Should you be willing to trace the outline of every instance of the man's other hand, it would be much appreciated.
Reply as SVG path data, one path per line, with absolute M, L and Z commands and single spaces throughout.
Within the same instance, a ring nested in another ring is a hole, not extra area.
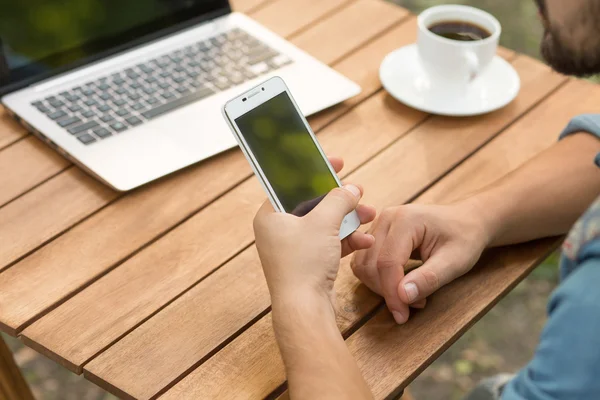
M 409 319 L 409 307 L 421 308 L 425 306 L 426 298 L 441 287 L 469 271 L 480 257 L 488 242 L 488 238 L 481 222 L 473 208 L 461 203 L 456 205 L 440 206 L 407 205 L 385 209 L 370 229 L 376 240 L 375 244 L 367 250 L 356 253 L 352 263 L 353 272 L 362 282 L 375 292 L 383 296 L 396 321 L 401 324 Z M 425 263 L 405 276 L 405 267 L 411 257 L 420 258 Z

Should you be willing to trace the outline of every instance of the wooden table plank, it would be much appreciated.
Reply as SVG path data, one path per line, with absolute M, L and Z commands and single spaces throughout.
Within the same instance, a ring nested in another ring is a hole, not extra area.
M 0 105 L 0 150 L 13 143 L 23 138 L 28 134 L 25 129 L 15 122 L 2 105 Z
M 87 365 L 85 369 L 89 376 L 97 382 L 108 382 L 112 388 L 117 387 L 137 398 L 145 398 L 153 395 L 148 390 L 153 384 L 169 382 L 164 376 L 173 379 L 176 363 L 182 363 L 181 372 L 185 371 L 205 357 L 207 350 L 219 345 L 226 332 L 221 332 L 208 322 L 218 315 L 229 315 L 238 304 L 230 299 L 244 294 L 221 291 L 219 296 L 221 307 L 207 314 L 186 303 L 186 299 L 202 296 L 201 290 L 195 287 Z M 449 128 L 441 132 L 435 119 L 422 125 L 410 134 L 396 142 L 382 154 L 360 169 L 374 169 L 386 178 L 378 177 L 374 182 L 395 178 L 404 180 L 393 185 L 384 185 L 391 188 L 389 193 L 379 188 L 371 190 L 378 200 L 371 199 L 375 205 L 388 205 L 391 198 L 395 203 L 402 192 L 405 201 L 444 173 L 453 165 L 469 154 L 563 81 L 561 77 L 551 74 L 547 68 L 532 60 L 523 57 L 515 63 L 523 78 L 523 93 L 514 104 L 488 118 L 491 122 L 483 127 L 479 119 L 464 119 L 457 123 L 450 119 L 440 119 Z M 345 135 L 349 135 L 352 129 L 366 132 L 371 141 L 391 130 L 398 130 L 390 118 L 399 113 L 398 104 L 383 93 L 367 101 L 331 127 L 347 122 L 351 123 Z M 405 142 L 410 143 L 402 149 L 400 157 L 416 162 L 422 155 L 423 142 L 428 143 L 435 140 L 426 168 L 410 168 L 411 174 L 404 174 L 396 166 L 388 166 L 388 159 L 399 151 L 395 148 Z M 256 303 L 253 312 L 242 318 L 235 318 L 235 326 L 227 325 L 230 336 L 266 309 L 269 303 Z M 190 333 L 193 329 L 196 335 L 201 330 L 203 339 L 202 343 L 183 342 L 170 338 L 174 331 Z M 220 275 L 209 276 L 200 286 L 204 288 L 209 285 L 226 286 L 215 281 Z M 147 371 L 150 360 L 160 358 L 168 368 L 157 367 Z M 37 337 L 40 341 L 59 326 L 53 326 L 37 332 Z M 255 268 L 259 270 L 258 260 L 254 259 L 252 263 L 244 261 L 245 269 Z M 358 118 L 348 118 L 364 110 L 372 103 L 377 104 Z M 356 140 L 344 135 L 342 145 L 351 146 Z M 372 121 L 389 120 L 387 128 L 379 126 Z M 255 285 L 246 285 L 246 295 L 257 290 Z M 364 139 L 358 143 L 364 152 Z M 356 318 L 348 316 L 346 320 L 356 322 Z M 242 275 L 238 278 L 245 282 L 248 278 Z M 222 268 L 237 264 L 235 260 Z M 323 140 L 324 148 L 328 150 L 328 144 Z M 76 315 L 71 315 L 71 320 L 77 320 Z M 153 341 L 160 341 L 160 347 Z M 89 308 L 81 306 L 81 311 Z M 377 131 L 377 135 L 369 134 Z M 185 350 L 178 346 L 186 346 Z
M 116 196 L 115 192 L 95 180 L 80 170 L 73 168 L 51 184 L 42 186 L 39 190 L 25 194 L 18 202 L 13 202 L 0 209 L 0 221 L 2 221 L 0 232 L 0 272 L 6 266 L 44 243 L 44 238 L 51 238 L 61 233 L 64 226 L 70 226 L 84 217 L 97 210 Z M 65 204 L 62 193 L 68 192 L 70 196 L 70 204 Z M 26 281 L 25 284 L 35 289 L 36 285 Z M 17 282 L 7 282 L 13 289 Z M 0 300 L 0 315 L 4 311 Z M 34 229 L 38 234 L 33 234 Z
M 341 12 L 335 14 L 326 19 L 326 23 L 322 23 L 294 37 L 292 42 L 303 49 L 311 43 L 318 43 L 310 53 L 317 58 L 326 63 L 331 63 L 351 53 L 358 45 L 363 44 L 398 22 L 398 14 L 402 11 L 404 17 L 408 16 L 408 11 L 386 2 L 369 0 L 357 0 Z
M 198 309 L 196 314 L 211 316 L 210 323 L 202 325 L 192 338 L 188 333 L 177 328 L 185 324 L 181 319 L 182 313 L 169 313 L 170 328 L 162 324 L 160 332 L 145 324 L 141 326 L 145 343 L 154 342 L 148 334 L 157 338 L 167 334 L 174 338 L 165 344 L 159 344 L 161 351 L 145 355 L 132 366 L 135 372 L 127 374 L 120 379 L 110 381 L 110 390 L 123 398 L 135 397 L 140 399 L 149 398 L 161 392 L 200 360 L 209 357 L 217 344 L 227 340 L 230 334 L 243 329 L 248 322 L 248 315 L 252 315 L 256 304 L 269 305 L 269 298 L 262 270 L 257 268 L 255 247 L 250 248 L 235 258 L 231 268 L 221 268 L 191 291 L 183 295 L 187 304 L 193 303 Z M 99 375 L 105 378 L 107 371 L 112 378 L 120 374 L 123 366 L 119 362 L 114 371 L 108 372 L 103 364 L 101 369 L 90 366 Z M 228 293 L 227 302 L 236 302 L 237 306 L 232 312 L 222 313 L 221 303 L 224 299 L 222 293 Z M 84 376 L 106 388 L 106 380 L 86 371 Z M 132 376 L 137 376 L 143 368 L 151 374 L 151 378 L 133 381 L 127 380 Z M 132 345 L 130 355 L 132 359 L 140 355 L 139 348 Z M 148 371 L 147 365 L 153 365 L 152 371 Z M 118 357 L 121 362 L 124 354 L 120 353 Z M 199 398 L 215 398 L 201 395 Z M 142 333 L 136 330 L 136 335 Z M 165 354 L 168 359 L 162 359 Z M 254 288 L 249 292 L 248 287 Z
M 597 112 L 600 101 L 600 87 L 595 84 L 580 80 L 571 80 L 554 94 L 551 99 L 541 104 L 528 116 L 527 121 L 533 121 L 529 125 L 519 123 L 512 127 L 454 170 L 443 180 L 444 184 L 435 186 L 419 197 L 418 203 L 446 203 L 454 201 L 485 186 L 489 181 L 498 179 L 510 171 L 514 170 L 536 154 L 548 148 L 556 142 L 561 131 L 573 117 L 579 114 Z M 530 135 L 535 135 L 536 140 L 532 140 Z
M 262 9 L 253 14 L 253 18 L 274 32 L 284 37 L 288 37 L 297 32 L 317 23 L 320 19 L 334 11 L 338 11 L 355 0 L 305 0 L 301 2 L 285 1 L 280 1 L 275 3 L 271 6 Z M 292 16 L 295 20 L 295 25 L 290 24 L 288 18 L 284 18 L 285 15 Z
M 382 87 L 379 77 L 379 67 L 383 59 L 387 54 L 395 49 L 415 42 L 417 29 L 416 18 L 412 17 L 401 19 L 401 23 L 377 37 L 371 42 L 335 65 L 335 70 L 350 78 L 361 86 L 362 90 L 360 94 L 342 103 L 320 113 L 311 118 L 310 122 L 313 130 L 319 130 L 337 117 L 343 115 L 350 109 L 371 96 Z
M 427 121 L 413 132 L 398 141 L 376 158 L 351 175 L 348 179 L 365 184 L 367 201 L 380 207 L 405 202 L 475 150 L 561 83 L 565 79 L 552 73 L 538 62 L 523 57 L 514 62 L 523 80 L 523 89 L 517 100 L 506 108 L 486 117 L 487 124 L 481 124 L 481 118 L 457 119 L 436 117 Z M 277 354 L 275 341 L 271 337 L 269 324 L 261 321 L 243 333 L 230 344 L 195 370 L 172 389 L 175 394 L 167 393 L 166 398 L 193 398 L 201 392 L 207 397 L 239 398 L 244 397 L 264 397 L 284 382 L 273 378 L 282 376 L 283 372 L 279 363 L 273 363 L 273 354 Z M 87 366 L 86 370 L 97 373 L 93 368 L 104 357 L 113 359 L 120 357 L 119 350 L 130 352 L 132 348 L 157 349 L 151 345 L 151 340 L 161 340 L 161 347 L 165 347 L 170 340 L 166 333 L 166 321 L 172 323 L 174 314 L 187 315 L 187 321 L 171 327 L 181 333 L 194 332 L 213 318 L 211 314 L 194 313 L 194 307 L 185 300 L 201 295 L 199 289 L 193 289 L 141 326 L 139 336 L 136 330 Z M 352 275 L 348 266 L 350 260 L 344 260 L 338 283 L 339 326 L 344 332 L 373 310 L 380 300 L 359 284 Z M 227 300 L 232 296 L 244 296 L 239 293 L 234 294 L 227 291 L 220 294 L 221 308 L 213 313 L 229 314 L 238 304 Z M 268 299 L 242 320 L 237 322 L 241 325 L 264 312 Z M 252 264 L 245 262 L 246 270 L 261 269 L 256 258 Z M 203 339 L 218 335 L 213 329 L 212 334 L 203 329 Z M 224 372 L 230 367 L 241 372 L 233 375 Z M 255 292 L 254 286 L 249 285 L 246 290 Z M 245 275 L 239 275 L 237 279 L 246 280 Z M 135 357 L 145 357 L 138 351 Z M 203 284 L 209 285 L 210 276 Z M 389 182 L 382 186 L 381 181 Z M 229 264 L 235 265 L 235 260 Z
M 6 171 L 0 175 L 0 209 L 4 204 L 36 186 L 41 182 L 53 176 L 67 168 L 71 164 L 57 153 L 53 152 L 48 153 L 48 146 L 30 134 L 30 136 L 0 151 L 0 171 Z M 28 165 L 28 168 L 14 168 L 19 165 Z
M 14 335 L 22 326 L 42 312 L 76 291 L 111 268 L 121 260 L 196 211 L 236 184 L 241 171 L 247 175 L 250 171 L 245 160 L 234 151 L 213 158 L 196 167 L 187 169 L 169 178 L 132 193 L 93 215 L 61 236 L 0 274 L 0 328 Z M 214 179 L 214 171 L 219 171 L 219 179 Z
M 56 177 L 45 182 L 13 202 L 0 208 L 0 220 L 11 221 L 11 224 L 0 224 L 0 237 L 18 238 L 5 243 L 0 249 L 0 271 L 8 267 L 17 260 L 25 256 L 36 249 L 40 244 L 48 242 L 83 219 L 115 199 L 119 194 L 111 190 L 77 168 L 72 167 Z M 18 234 L 23 229 L 27 229 L 25 234 Z M 64 198 L 68 193 L 68 199 Z
M 81 365 L 124 334 L 221 264 L 249 246 L 253 239 L 251 218 L 265 198 L 258 181 L 253 179 L 245 182 L 197 214 L 191 219 L 96 282 L 79 294 L 24 330 L 22 334 L 26 344 L 37 349 L 40 345 L 61 355 L 69 364 L 69 369 L 77 371 Z
M 497 53 L 500 57 L 507 59 L 507 60 L 516 57 L 517 53 L 512 50 L 503 47 L 499 47 Z
M 253 178 L 216 201 L 159 241 L 49 314 L 25 330 L 23 334 L 32 346 L 36 346 L 33 341 L 60 354 L 61 358 L 67 359 L 70 367 L 80 365 L 174 296 L 251 244 L 253 240 L 251 225 L 252 218 L 265 197 L 264 193 L 257 180 Z M 355 168 L 386 147 L 424 118 L 425 114 L 412 110 L 400 105 L 384 108 L 383 96 L 376 96 L 325 129 L 319 136 L 321 143 L 330 151 L 345 155 L 348 170 Z M 129 293 L 138 293 L 136 289 L 124 286 L 123 282 L 137 283 L 139 279 L 127 274 L 141 274 L 145 277 L 143 286 L 147 292 L 156 293 L 152 303 L 143 308 L 144 300 L 135 296 L 118 297 L 115 292 L 118 287 Z M 111 301 L 103 293 L 112 293 L 119 299 L 119 307 L 101 304 L 104 299 Z M 153 277 L 146 266 L 158 257 L 164 260 L 157 268 Z M 215 242 L 199 241 L 196 232 L 211 232 L 211 237 Z M 211 216 L 222 210 L 227 210 L 228 214 L 215 219 Z M 120 319 L 122 315 L 137 319 L 128 324 Z M 89 306 L 92 302 L 100 314 L 89 313 Z M 217 259 L 207 259 L 207 248 L 216 255 Z M 376 139 L 369 135 L 370 130 L 380 132 Z M 165 277 L 174 270 L 178 271 L 178 276 Z M 112 330 L 105 338 L 103 330 Z M 70 337 L 68 344 L 61 340 L 65 337 Z M 371 120 L 372 124 L 356 123 Z M 160 288 L 166 284 L 169 288 Z M 63 349 L 62 344 L 69 346 Z
M 239 152 L 235 151 L 214 158 L 135 192 L 104 209 L 28 258 L 10 268 L 15 269 L 10 275 L 0 274 L 0 304 L 7 304 L 4 310 L 0 309 L 0 328 L 14 335 L 29 321 L 40 315 L 44 310 L 73 293 L 145 243 L 163 232 L 251 174 L 247 164 Z M 139 221 L 161 208 L 167 212 L 159 213 L 144 230 L 139 230 Z M 24 281 L 41 282 L 36 288 L 14 284 L 15 276 Z M 74 259 L 67 249 L 77 248 L 87 257 L 83 260 Z M 55 272 L 63 268 L 69 271 L 68 279 Z M 319 45 L 315 43 L 305 43 L 307 52 Z M 219 170 L 221 175 L 219 181 L 213 180 L 214 170 Z M 122 236 L 114 235 L 115 227 L 122 231 Z M 69 193 L 62 193 L 65 202 L 69 201 Z M 362 38 L 349 39 L 360 45 Z M 37 233 L 32 225 L 32 235 Z M 25 303 L 19 299 L 28 299 Z
M 240 336 L 194 370 L 182 380 L 159 398 L 166 400 L 178 400 L 203 398 L 236 400 L 264 398 L 269 395 L 286 380 L 284 366 L 276 342 L 272 326 L 271 312 L 269 313 Z M 243 354 L 251 355 L 247 360 L 254 362 L 250 364 L 242 364 L 237 362 L 245 358 Z M 267 291 L 265 302 L 269 303 Z M 377 304 L 379 299 L 375 299 L 374 303 Z
M 250 13 L 259 9 L 277 0 L 230 0 L 230 3 L 233 10 L 237 12 Z

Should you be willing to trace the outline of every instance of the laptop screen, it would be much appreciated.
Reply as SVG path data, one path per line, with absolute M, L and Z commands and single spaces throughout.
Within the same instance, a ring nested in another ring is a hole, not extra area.
M 144 42 L 181 28 L 230 11 L 229 2 L 225 0 L 23 0 L 4 3 L 0 15 L 0 94 L 13 87 L 38 80 L 83 64 L 90 61 Z

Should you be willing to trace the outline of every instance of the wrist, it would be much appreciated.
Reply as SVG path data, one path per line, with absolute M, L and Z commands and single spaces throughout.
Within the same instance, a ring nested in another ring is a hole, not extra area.
M 282 336 L 287 336 L 292 332 L 300 332 L 308 330 L 322 329 L 333 332 L 339 333 L 336 322 L 335 311 L 329 296 L 320 291 L 306 290 L 295 290 L 290 291 L 283 295 L 272 296 L 272 312 L 274 329 L 278 338 Z
M 463 200 L 455 204 L 462 211 L 457 215 L 465 215 L 469 225 L 473 231 L 475 235 L 482 243 L 483 248 L 492 247 L 499 234 L 499 226 L 497 217 L 492 208 L 483 197 L 477 195 Z
M 289 357 L 300 348 L 304 348 L 310 343 L 315 343 L 332 340 L 343 340 L 337 326 L 334 309 L 329 299 L 318 292 L 308 293 L 304 291 L 290 293 L 285 296 L 272 298 L 272 317 L 273 327 L 278 344 L 287 367 L 292 367 Z
M 315 310 L 321 311 L 325 313 L 331 313 L 335 318 L 335 314 L 330 295 L 321 289 L 296 287 L 292 289 L 277 291 L 271 291 L 272 310 L 274 314 L 281 312 L 286 313 L 292 312 L 301 314 L 315 312 Z

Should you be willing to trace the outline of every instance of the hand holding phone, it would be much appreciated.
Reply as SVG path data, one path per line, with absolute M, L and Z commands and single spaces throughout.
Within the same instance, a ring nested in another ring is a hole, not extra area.
M 347 214 L 356 209 L 362 224 L 370 222 L 375 218 L 376 211 L 373 207 L 358 204 L 362 194 L 361 188 L 350 183 L 329 192 L 317 206 L 301 219 L 289 214 L 276 212 L 267 200 L 255 216 L 254 223 L 256 245 L 272 299 L 274 310 L 282 303 L 292 300 L 310 301 L 310 297 L 316 297 L 329 302 L 335 297 L 334 284 L 340 264 L 340 259 L 356 251 L 370 248 L 374 243 L 375 239 L 372 235 L 357 231 L 341 242 L 337 236 L 340 223 Z
M 275 76 L 262 84 L 226 103 L 223 109 L 224 116 L 245 155 L 268 195 L 275 210 L 301 216 L 306 215 L 333 189 L 342 185 L 326 157 L 308 123 L 299 109 L 283 80 Z M 347 237 L 361 225 L 356 211 L 351 211 L 344 219 L 340 227 L 340 239 Z

